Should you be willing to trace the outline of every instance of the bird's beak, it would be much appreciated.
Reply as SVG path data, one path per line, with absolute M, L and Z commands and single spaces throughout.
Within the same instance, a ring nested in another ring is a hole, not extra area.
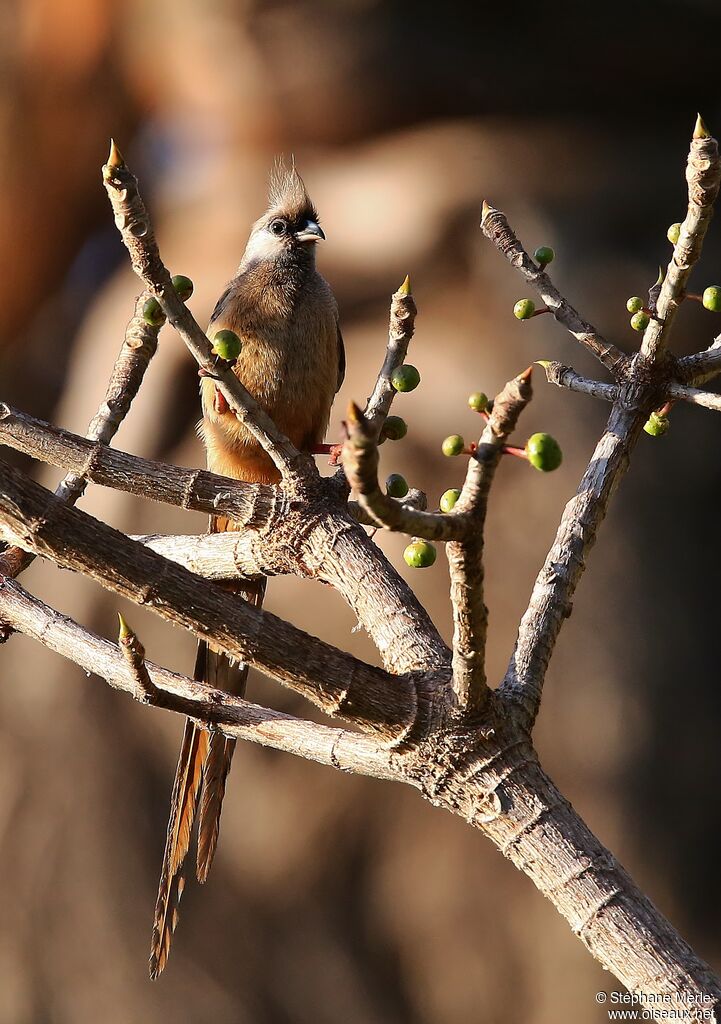
M 295 233 L 296 240 L 303 243 L 316 243 L 321 240 L 325 240 L 325 235 L 321 227 L 314 221 L 308 220 L 304 226 L 299 231 Z

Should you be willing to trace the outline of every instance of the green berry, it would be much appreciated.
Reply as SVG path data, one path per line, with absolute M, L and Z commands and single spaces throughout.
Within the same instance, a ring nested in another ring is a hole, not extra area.
M 392 385 L 397 392 L 410 392 L 414 390 L 420 382 L 420 374 L 416 367 L 410 364 L 404 364 L 396 369 L 393 373 L 391 379 Z
M 212 346 L 213 352 L 223 359 L 230 361 L 237 359 L 241 351 L 242 346 L 241 341 L 236 333 L 228 329 L 223 329 L 214 335 Z
M 550 434 L 540 432 L 532 435 L 526 443 L 526 451 L 528 459 L 532 466 L 542 472 L 549 472 L 558 468 L 562 461 L 562 451 L 557 441 Z
M 176 275 L 172 277 L 172 283 L 173 287 L 180 299 L 184 302 L 188 300 L 192 296 L 194 289 L 194 285 L 191 279 L 184 275 Z
M 408 428 L 404 418 L 397 416 L 388 416 L 385 421 L 381 434 L 381 439 L 399 440 L 406 436 Z
M 627 300 L 626 307 L 629 313 L 634 314 L 643 311 L 644 301 L 640 296 L 632 296 Z
M 386 483 L 386 493 L 390 496 L 396 498 L 403 498 L 408 494 L 409 488 L 406 479 L 400 474 L 395 473 L 388 476 Z
M 154 327 L 160 327 L 165 323 L 166 317 L 157 299 L 151 297 L 146 300 L 142 309 L 142 316 L 146 323 Z
M 421 539 L 414 539 L 405 549 L 403 555 L 405 561 L 408 566 L 416 568 L 424 568 L 432 566 L 436 560 L 437 554 L 436 549 L 433 544 Z
M 670 422 L 667 416 L 658 414 L 657 412 L 652 412 L 648 420 L 643 427 L 644 431 L 651 436 L 656 437 L 661 436 L 667 432 Z
M 543 267 L 551 263 L 555 257 L 555 253 L 552 247 L 548 246 L 539 246 L 534 253 L 534 260 L 542 267 Z
M 453 509 L 459 498 L 461 493 L 460 489 L 452 488 L 444 492 L 440 499 L 439 506 L 442 512 L 447 513 Z
M 636 331 L 644 331 L 648 325 L 650 321 L 649 315 L 642 311 L 634 314 L 630 321 L 630 326 Z
M 709 286 L 704 290 L 702 300 L 704 308 L 713 312 L 721 312 L 721 287 L 717 286 Z
M 483 412 L 486 408 L 488 404 L 488 399 L 487 395 L 481 392 L 472 393 L 468 398 L 468 406 L 473 410 L 479 412 Z
M 514 304 L 513 312 L 515 317 L 520 320 L 526 320 L 533 316 L 535 309 L 535 305 L 533 301 L 529 299 L 521 299 Z
M 667 237 L 670 242 L 674 245 L 676 245 L 680 237 L 681 223 L 678 222 L 670 225 L 667 231 Z
M 457 434 L 446 437 L 441 446 L 443 454 L 448 457 L 453 457 L 462 453 L 465 447 L 465 443 L 463 437 Z

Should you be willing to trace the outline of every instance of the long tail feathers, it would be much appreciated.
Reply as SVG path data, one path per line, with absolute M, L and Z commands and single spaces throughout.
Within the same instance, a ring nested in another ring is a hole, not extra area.
M 178 907 L 185 883 L 184 861 L 188 852 L 194 819 L 198 809 L 197 876 L 200 882 L 206 881 L 217 845 L 223 797 L 235 747 L 235 740 L 227 739 L 219 733 L 209 733 L 187 720 L 171 800 L 171 809 L 153 927 L 149 968 L 151 978 L 156 979 L 165 967 L 169 955 L 172 937 L 178 920 Z M 248 672 L 247 664 L 233 662 L 201 641 L 198 646 L 194 678 L 204 681 L 214 688 L 242 695 L 245 690 Z M 234 588 L 234 593 L 260 607 L 265 593 L 265 580 Z M 232 525 L 225 520 L 213 523 L 210 529 L 216 532 L 232 529 Z
M 183 863 L 188 850 L 201 781 L 203 765 L 208 751 L 208 733 L 198 728 L 189 719 L 186 723 L 171 799 L 171 808 L 152 933 L 149 967 L 151 979 L 157 978 L 164 968 L 169 954 L 172 935 L 178 920 L 178 907 L 185 883 Z

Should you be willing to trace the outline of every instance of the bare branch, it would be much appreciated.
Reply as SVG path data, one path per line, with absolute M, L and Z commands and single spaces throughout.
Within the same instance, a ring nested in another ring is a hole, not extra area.
M 103 401 L 89 425 L 86 436 L 88 440 L 108 445 L 119 428 L 137 394 L 149 364 L 157 349 L 159 327 L 151 327 L 142 319 L 142 307 L 149 294 L 145 291 L 136 301 L 134 313 L 126 328 L 123 344 L 114 364 Z M 34 558 L 32 554 L 17 547 L 11 547 L 0 554 L 0 575 L 15 577 L 30 565 Z M 54 492 L 58 497 L 69 504 L 74 505 L 84 492 L 87 480 L 81 475 L 71 472 L 60 483 Z
M 538 360 L 538 364 L 543 368 L 548 382 L 564 388 L 612 402 L 617 399 L 619 390 L 617 385 L 602 382 L 586 378 L 580 375 L 572 368 L 557 361 Z
M 181 507 L 214 514 L 226 514 L 242 527 L 256 528 L 266 522 L 271 514 L 287 509 L 289 500 L 279 488 L 269 485 L 250 484 L 217 475 L 208 471 L 186 469 L 132 455 L 83 438 L 34 418 L 4 403 L 0 403 L 0 442 L 42 461 L 80 475 L 92 483 Z
M 710 347 L 703 351 L 682 358 L 677 361 L 677 366 L 680 382 L 692 385 L 699 385 L 707 382 L 721 373 L 721 334 L 719 334 Z
M 377 441 L 396 392 L 391 382 L 393 372 L 404 363 L 410 341 L 414 332 L 415 319 L 417 310 L 410 288 L 410 281 L 408 276 L 392 297 L 390 313 L 389 334 L 385 358 L 372 393 L 367 402 L 364 415 L 372 427 Z
M 619 400 L 613 405 L 605 432 L 598 443 L 574 497 L 566 505 L 556 536 L 534 585 L 528 607 L 521 620 L 514 652 L 500 690 L 501 694 L 519 706 L 523 727 L 531 730 L 538 712 L 547 667 L 563 622 L 571 614 L 573 594 L 585 566 L 585 559 L 596 538 L 597 531 L 605 516 L 610 497 L 628 468 L 630 454 L 640 434 L 649 411 L 646 405 L 630 406 Z
M 488 693 L 485 672 L 485 654 L 488 614 L 484 599 L 484 573 L 483 558 L 485 521 L 490 488 L 505 444 L 516 425 L 520 414 L 532 397 L 531 368 L 507 383 L 501 393 L 494 399 L 493 408 L 473 458 L 469 462 L 467 473 L 461 495 L 454 509 L 457 515 L 466 517 L 471 523 L 462 540 L 449 543 L 446 549 L 449 567 L 454 628 L 452 665 L 453 669 L 453 688 L 459 707 L 471 713 L 480 711 Z
M 664 278 L 656 305 L 656 317 L 651 318 L 644 334 L 640 349 L 640 355 L 643 360 L 650 363 L 656 362 L 667 347 L 672 324 L 685 291 L 685 287 L 693 267 L 700 257 L 704 237 L 713 212 L 713 205 L 717 197 L 721 180 L 721 164 L 716 140 L 704 132 L 700 134 L 695 133 L 691 143 L 686 170 L 689 198 L 688 210 Z
M 77 509 L 67 507 L 44 488 L 0 462 L 0 535 L 53 560 L 62 567 L 81 571 L 113 591 L 149 607 L 168 620 L 186 627 L 234 658 L 254 664 L 275 679 L 309 699 L 328 714 L 344 717 L 391 740 L 404 734 L 416 717 L 416 698 L 413 680 L 406 676 L 392 676 L 342 652 L 269 613 L 260 610 L 165 559 Z
M 284 751 L 330 766 L 380 778 L 395 779 L 398 772 L 392 768 L 393 753 L 390 748 L 377 745 L 370 737 L 301 720 L 283 713 L 261 707 L 232 694 L 213 689 L 202 683 L 147 662 L 146 667 L 152 686 L 149 703 L 191 717 L 202 725 L 215 727 L 228 736 Z M 0 583 L 0 617 L 15 630 L 24 634 L 78 665 L 88 673 L 100 676 L 114 688 L 137 696 L 136 682 L 128 672 L 127 663 L 119 647 L 100 637 L 30 595 L 17 583 L 6 579 Z
M 584 320 L 554 286 L 545 270 L 537 266 L 525 250 L 510 226 L 505 215 L 484 202 L 481 215 L 481 227 L 484 233 L 513 266 L 536 288 L 544 302 L 555 318 L 560 323 L 612 373 L 617 374 L 628 361 L 628 357 L 599 333 L 594 326 Z
M 693 388 L 673 383 L 668 386 L 668 396 L 673 399 L 686 401 L 715 411 L 721 411 L 721 394 L 703 391 Z
M 271 458 L 281 474 L 286 479 L 315 472 L 315 465 L 310 457 L 300 454 L 245 388 L 233 372 L 230 363 L 218 359 L 213 353 L 209 340 L 173 287 L 170 274 L 162 261 L 148 214 L 138 190 L 137 181 L 113 143 L 108 161 L 103 168 L 103 180 L 114 211 L 116 225 L 129 252 L 133 268 L 149 290 L 157 299 L 166 315 L 202 369 L 216 379 L 216 385 L 237 417 L 251 432 Z

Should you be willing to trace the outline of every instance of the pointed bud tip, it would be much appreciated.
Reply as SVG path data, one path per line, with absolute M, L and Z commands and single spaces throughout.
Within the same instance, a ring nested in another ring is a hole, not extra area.
M 122 614 L 118 611 L 119 629 L 119 641 L 121 642 L 125 641 L 133 635 L 132 631 L 128 625 Z
M 665 278 L 665 272 L 663 267 L 659 265 L 659 273 L 655 284 L 658 285 L 662 284 Z
M 535 363 L 540 366 L 545 370 L 551 367 L 553 361 L 549 360 L 536 360 Z
M 485 220 L 492 210 L 493 209 L 488 202 L 484 199 L 482 203 L 481 212 L 481 224 L 483 224 Z
M 353 425 L 360 424 L 363 420 L 363 413 L 359 406 L 355 402 L 351 400 L 348 406 L 346 417 L 348 422 Z
M 710 138 L 710 133 L 705 124 L 700 114 L 698 114 L 693 133 L 693 139 L 703 139 Z
M 396 294 L 403 296 L 407 296 L 411 294 L 411 285 L 409 275 L 407 275 L 398 290 Z
M 533 369 L 533 365 L 531 365 L 518 376 L 519 381 L 529 382 L 532 376 Z
M 110 150 L 108 158 L 105 165 L 112 168 L 123 166 L 125 162 L 123 157 L 115 142 L 115 140 L 111 138 L 110 143 Z

